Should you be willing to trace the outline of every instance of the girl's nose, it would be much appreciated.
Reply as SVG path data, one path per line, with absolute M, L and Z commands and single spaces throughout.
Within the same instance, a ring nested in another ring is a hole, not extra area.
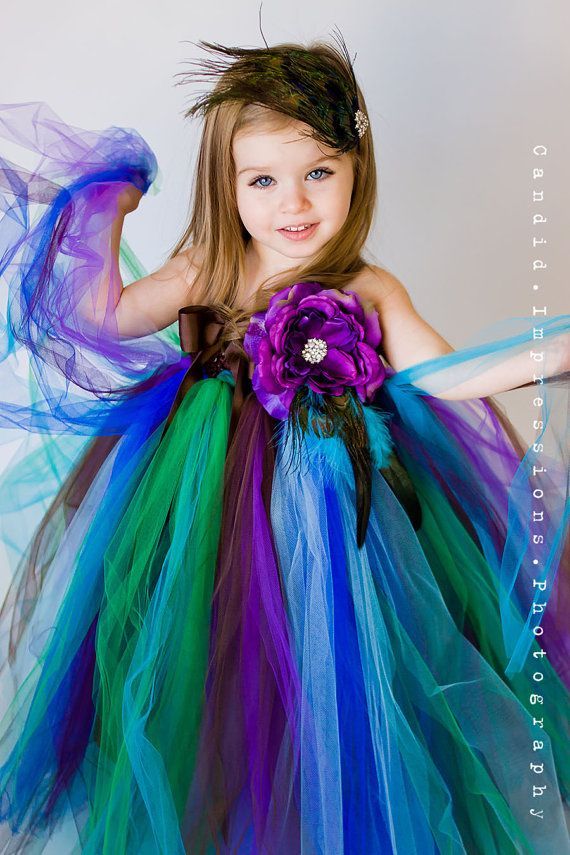
M 303 211 L 310 207 L 310 204 L 305 189 L 298 185 L 292 185 L 291 187 L 284 189 L 281 201 L 281 207 L 282 213 L 293 213 Z

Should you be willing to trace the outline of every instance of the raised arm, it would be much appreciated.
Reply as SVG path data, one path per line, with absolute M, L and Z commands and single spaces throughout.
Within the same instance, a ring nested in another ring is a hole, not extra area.
M 194 263 L 192 249 L 187 249 L 170 259 L 159 269 L 122 289 L 117 309 L 117 320 L 119 335 L 123 337 L 138 337 L 166 327 L 178 320 L 178 310 L 189 302 L 193 282 L 198 271 Z
M 111 235 L 110 269 L 104 271 L 97 292 L 96 302 L 88 298 L 78 307 L 86 321 L 98 327 L 114 324 L 120 338 L 136 338 L 163 329 L 177 320 L 179 308 L 188 303 L 193 282 L 198 271 L 195 259 L 196 253 L 193 248 L 186 249 L 170 259 L 156 271 L 124 287 L 119 268 L 120 241 L 126 215 L 136 209 L 142 195 L 133 185 L 128 185 L 118 198 L 118 213 L 112 224 Z

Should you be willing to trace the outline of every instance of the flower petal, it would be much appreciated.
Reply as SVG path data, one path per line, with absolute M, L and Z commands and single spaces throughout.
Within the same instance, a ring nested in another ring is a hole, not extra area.
M 334 378 L 338 381 L 347 384 L 353 384 L 357 376 L 356 367 L 354 361 L 351 355 L 342 350 L 333 347 L 328 349 L 326 356 L 318 365 L 321 372 L 330 378 Z

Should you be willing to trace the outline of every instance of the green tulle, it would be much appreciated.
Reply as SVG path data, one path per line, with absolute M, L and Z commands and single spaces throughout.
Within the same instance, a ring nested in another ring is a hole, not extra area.
M 96 706 L 95 734 L 99 749 L 88 831 L 88 851 L 101 853 L 144 851 L 159 828 L 158 852 L 184 852 L 178 829 L 194 767 L 207 659 L 212 590 L 221 519 L 224 462 L 231 405 L 231 385 L 223 379 L 209 379 L 196 383 L 184 398 L 119 525 L 105 555 L 105 589 L 97 633 Z M 139 841 L 128 839 L 135 827 Z

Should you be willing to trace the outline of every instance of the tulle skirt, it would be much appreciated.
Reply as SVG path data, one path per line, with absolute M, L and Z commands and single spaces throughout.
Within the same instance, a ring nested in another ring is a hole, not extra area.
M 356 547 L 354 480 L 348 457 L 339 439 L 306 434 L 301 466 L 293 466 L 287 437 L 250 393 L 231 445 L 227 447 L 233 376 L 224 370 L 191 386 L 167 431 L 159 410 L 154 430 L 140 425 L 119 439 L 99 438 L 76 464 L 35 541 L 48 569 L 12 625 L 12 670 L 27 675 L 4 719 L 4 757 L 0 775 L 6 851 L 41 852 L 58 824 L 74 813 L 77 852 L 448 853 L 555 853 L 569 849 L 562 802 L 568 798 L 567 687 L 533 641 L 527 666 L 507 679 L 499 606 L 492 572 L 476 533 L 467 483 L 460 516 L 434 476 L 395 439 L 406 407 L 397 407 L 388 382 L 379 401 L 365 409 L 375 462 L 370 521 L 363 548 Z M 417 529 L 380 470 L 395 446 L 404 459 L 421 507 L 421 524 Z M 429 400 L 460 416 L 467 403 Z M 32 559 L 18 581 L 31 587 Z M 543 671 L 541 686 L 533 689 L 531 674 Z M 537 706 L 532 695 L 540 693 L 549 703 Z
M 0 274 L 10 287 L 0 368 L 2 441 L 29 436 L 1 479 L 2 544 L 14 575 L 0 614 L 0 851 L 7 853 L 246 853 L 347 855 L 441 853 L 553 855 L 570 851 L 564 813 L 568 806 L 568 671 L 567 377 L 551 375 L 537 388 L 536 441 L 526 449 L 492 399 L 446 400 L 439 393 L 527 351 L 534 341 L 536 318 L 514 318 L 500 323 L 475 345 L 388 375 L 364 411 L 373 459 L 371 510 L 364 545 L 357 546 L 354 475 L 347 451 L 338 438 L 306 434 L 299 460 L 292 452 L 290 437 L 250 392 L 234 432 L 230 430 L 236 378 L 227 370 L 192 384 L 169 419 L 189 362 L 172 330 L 119 342 L 111 304 L 103 329 L 86 331 L 82 306 L 97 303 L 110 263 L 110 232 L 119 192 L 129 181 L 148 191 L 158 168 L 152 151 L 134 130 L 115 128 L 97 133 L 69 127 L 42 104 L 0 105 L 0 134 L 42 156 L 36 170 L 0 160 Z M 545 349 L 570 331 L 568 315 L 540 321 Z M 124 241 L 120 259 L 132 279 L 145 273 Z

